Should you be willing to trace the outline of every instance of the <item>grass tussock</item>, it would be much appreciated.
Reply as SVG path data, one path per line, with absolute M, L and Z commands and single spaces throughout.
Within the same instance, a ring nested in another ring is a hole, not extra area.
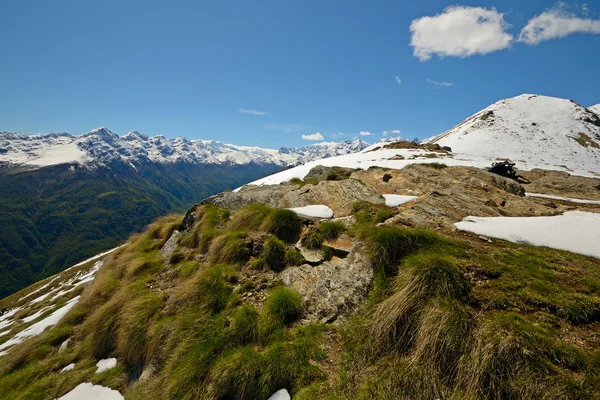
M 360 224 L 379 223 L 384 221 L 396 215 L 396 213 L 388 207 L 382 204 L 375 204 L 364 202 L 354 202 L 352 212 L 356 222 Z
M 250 257 L 250 250 L 244 240 L 247 236 L 246 232 L 240 231 L 229 231 L 215 238 L 210 245 L 208 253 L 210 262 L 214 264 L 222 264 L 239 263 L 247 261 Z
M 298 250 L 294 249 L 288 249 L 285 253 L 285 264 L 288 266 L 298 266 L 304 264 L 306 260 L 304 258 L 300 252 Z
M 272 233 L 280 239 L 287 242 L 293 242 L 297 240 L 302 226 L 302 221 L 294 211 L 283 209 L 275 209 L 262 204 L 251 204 L 234 213 L 228 225 L 229 230 L 261 231 Z
M 347 230 L 346 226 L 342 222 L 330 221 L 321 222 L 318 228 L 318 232 L 320 233 L 325 240 L 334 240 L 338 238 L 343 233 Z
M 293 290 L 282 287 L 277 287 L 271 291 L 265 305 L 268 314 L 276 320 L 284 324 L 288 324 L 298 319 L 302 313 L 302 298 L 295 292 Z
M 301 244 L 305 247 L 309 249 L 316 250 L 320 249 L 324 241 L 324 238 L 322 234 L 316 231 L 312 231 L 314 232 L 310 232 L 303 236 L 301 240 Z
M 283 242 L 275 237 L 268 237 L 263 246 L 261 256 L 265 263 L 267 267 L 274 271 L 278 272 L 282 270 L 285 266 L 286 260 L 285 258 L 286 254 L 286 250 Z

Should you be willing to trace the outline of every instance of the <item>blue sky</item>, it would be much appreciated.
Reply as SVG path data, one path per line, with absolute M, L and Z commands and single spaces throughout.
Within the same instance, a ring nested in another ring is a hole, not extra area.
M 600 3 L 557 3 L 553 1 L 466 1 L 459 3 L 443 1 L 223 1 L 37 1 L 2 1 L 0 8 L 0 131 L 83 133 L 101 125 L 121 134 L 134 130 L 171 137 L 214 139 L 230 143 L 268 147 L 297 146 L 313 143 L 301 137 L 343 140 L 358 137 L 373 142 L 385 132 L 400 130 L 403 137 L 427 137 L 442 132 L 495 101 L 524 93 L 535 93 L 572 99 L 586 106 L 600 103 Z

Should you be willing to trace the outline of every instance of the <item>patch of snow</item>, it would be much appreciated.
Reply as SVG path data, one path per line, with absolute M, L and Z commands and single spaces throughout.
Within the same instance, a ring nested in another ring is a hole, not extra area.
M 62 307 L 55 311 L 44 319 L 34 324 L 19 332 L 12 338 L 0 345 L 0 350 L 3 350 L 22 342 L 25 338 L 37 336 L 42 333 L 47 328 L 56 325 L 63 316 L 67 314 L 78 301 L 80 296 L 78 296 L 68 301 L 63 307 Z
M 52 280 L 35 290 L 24 296 L 19 299 L 19 301 L 20 301 L 27 298 L 28 297 L 32 296 L 34 294 L 39 292 L 47 287 L 57 279 L 59 277 L 54 277 Z
M 14 321 L 8 319 L 10 318 L 16 314 L 17 312 L 21 310 L 21 307 L 17 307 L 0 316 L 0 330 L 1 330 L 8 327 L 14 323 Z
M 44 307 L 35 313 L 29 316 L 22 319 L 24 321 L 22 322 L 28 323 L 38 318 L 45 312 L 52 307 Z
M 600 235 L 600 214 L 580 211 L 570 211 L 561 215 L 553 216 L 527 217 L 467 217 L 460 222 L 454 224 L 458 229 L 481 235 L 502 239 L 517 243 L 525 243 L 537 246 L 543 246 L 600 258 L 600 246 L 598 246 L 597 239 Z
M 271 396 L 268 400 L 291 400 L 291 398 L 287 390 L 285 389 L 280 389 Z
M 54 293 L 54 291 L 50 291 L 46 293 L 32 300 L 31 299 L 31 303 L 38 303 L 44 300 L 50 296 L 50 295 Z
M 68 347 L 71 341 L 71 338 L 67 338 L 60 346 L 58 352 L 60 353 L 66 350 Z
M 300 216 L 311 218 L 332 218 L 334 213 L 332 209 L 325 205 L 310 205 L 302 207 L 289 208 L 289 210 L 293 211 Z
M 64 270 L 66 271 L 73 268 L 80 266 L 103 257 L 125 246 L 127 244 L 122 245 L 114 248 L 107 251 L 94 256 L 74 265 Z
M 117 359 L 115 358 L 111 358 L 107 359 L 102 359 L 95 365 L 99 368 L 96 370 L 96 374 L 98 374 L 116 367 L 117 363 Z
M 80 384 L 71 391 L 58 399 L 59 400 L 124 400 L 124 398 L 118 391 L 99 385 L 94 385 L 88 382 Z
M 414 200 L 418 198 L 418 196 L 401 195 L 393 194 L 385 194 L 381 195 L 383 196 L 385 200 L 385 204 L 389 207 L 395 207 L 409 202 Z
M 76 364 L 72 363 L 66 366 L 62 369 L 61 369 L 60 373 L 61 373 L 73 370 L 75 366 L 75 365 Z
M 574 203 L 600 205 L 600 201 L 589 200 L 572 198 L 550 195 L 534 193 L 526 193 L 525 195 L 529 197 L 535 197 L 551 199 L 558 200 L 566 201 Z

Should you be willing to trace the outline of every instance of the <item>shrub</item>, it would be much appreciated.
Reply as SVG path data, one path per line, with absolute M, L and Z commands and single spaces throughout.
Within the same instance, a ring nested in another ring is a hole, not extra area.
M 324 240 L 322 235 L 318 232 L 311 232 L 307 234 L 301 239 L 301 244 L 306 248 L 315 250 L 320 249 L 322 245 Z
M 306 261 L 302 255 L 298 250 L 294 249 L 290 249 L 285 252 L 285 261 L 286 265 L 291 266 L 297 266 L 302 264 Z
M 298 319 L 302 312 L 302 300 L 299 294 L 290 289 L 282 287 L 277 287 L 271 291 L 265 304 L 268 315 L 284 324 L 288 324 Z
M 280 240 L 274 237 L 269 237 L 264 243 L 261 256 L 267 266 L 272 270 L 277 272 L 282 270 L 285 265 L 285 248 L 284 243 Z
M 346 231 L 346 226 L 341 222 L 326 221 L 319 224 L 318 230 L 321 234 L 325 240 L 334 240 L 338 238 L 342 233 Z
M 272 213 L 269 223 L 269 231 L 282 240 L 288 242 L 292 242 L 296 241 L 300 233 L 302 226 L 302 222 L 299 216 L 294 211 L 282 209 L 277 209 Z

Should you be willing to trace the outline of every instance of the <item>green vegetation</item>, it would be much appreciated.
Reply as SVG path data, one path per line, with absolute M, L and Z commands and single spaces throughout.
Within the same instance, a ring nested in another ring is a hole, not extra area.
M 431 163 L 423 163 L 418 165 L 420 165 L 439 170 L 447 168 L 448 166 L 445 164 L 443 163 L 433 162 Z
M 283 287 L 279 287 L 272 290 L 266 302 L 266 308 L 269 315 L 279 322 L 286 324 L 293 322 L 299 318 L 302 312 L 302 301 L 300 296 L 292 290 Z
M 315 250 L 320 249 L 323 243 L 324 239 L 321 233 L 320 233 L 316 231 L 312 231 L 314 232 L 310 232 L 304 236 L 301 240 L 301 244 L 306 248 Z
M 285 264 L 288 266 L 297 266 L 302 264 L 306 261 L 302 255 L 298 250 L 294 249 L 288 249 L 285 253 Z
M 368 223 L 379 223 L 384 221 L 396 215 L 396 213 L 388 207 L 384 205 L 376 205 L 371 203 L 363 202 L 357 202 L 353 204 L 353 215 L 357 223 L 361 224 Z
M 11 349 L 0 364 L 0 398 L 21 399 L 58 398 L 81 382 L 93 382 L 119 390 L 129 399 L 167 398 L 186 399 L 262 399 L 285 387 L 297 399 L 598 399 L 600 388 L 600 346 L 597 339 L 600 320 L 600 261 L 561 251 L 497 241 L 490 243 L 463 234 L 450 238 L 432 231 L 394 226 L 376 226 L 373 221 L 354 225 L 345 232 L 362 243 L 375 271 L 375 281 L 363 307 L 338 327 L 305 322 L 302 296 L 284 286 L 266 266 L 277 271 L 304 262 L 301 255 L 271 233 L 274 210 L 260 206 L 247 207 L 233 214 L 213 205 L 202 205 L 196 210 L 197 222 L 181 240 L 186 259 L 176 264 L 164 263 L 158 251 L 182 218 L 165 217 L 135 236 L 102 267 L 93 283 L 83 293 L 80 302 L 58 326 Z M 345 231 L 343 225 L 328 220 L 303 236 L 329 258 L 334 250 L 322 244 L 324 237 L 335 238 Z M 115 356 L 120 361 L 117 368 L 98 375 L 94 373 L 97 359 Z M 57 348 L 68 337 L 74 344 L 59 354 Z M 73 371 L 61 375 L 58 371 L 71 362 L 77 363 Z M 137 380 L 148 367 L 155 371 L 147 379 Z M 202 245 L 200 238 L 209 231 L 213 236 Z M 366 204 L 359 211 L 372 210 Z
M 284 268 L 286 260 L 285 258 L 286 254 L 286 250 L 283 242 L 274 237 L 268 237 L 263 246 L 263 250 L 261 256 L 268 268 L 276 272 L 280 271 Z
M 140 230 L 159 216 L 187 210 L 197 200 L 275 172 L 276 166 L 218 166 L 181 164 L 141 165 L 135 170 L 127 166 L 116 164 L 109 170 L 101 167 L 93 171 L 82 168 L 70 169 L 68 165 L 51 166 L 33 171 L 15 172 L 11 170 L 0 171 L 0 270 L 0 299 L 28 285 L 120 244 L 131 234 Z
M 346 231 L 346 226 L 341 222 L 325 221 L 320 223 L 318 230 L 319 232 L 325 240 L 333 240 L 337 239 L 340 235 Z

